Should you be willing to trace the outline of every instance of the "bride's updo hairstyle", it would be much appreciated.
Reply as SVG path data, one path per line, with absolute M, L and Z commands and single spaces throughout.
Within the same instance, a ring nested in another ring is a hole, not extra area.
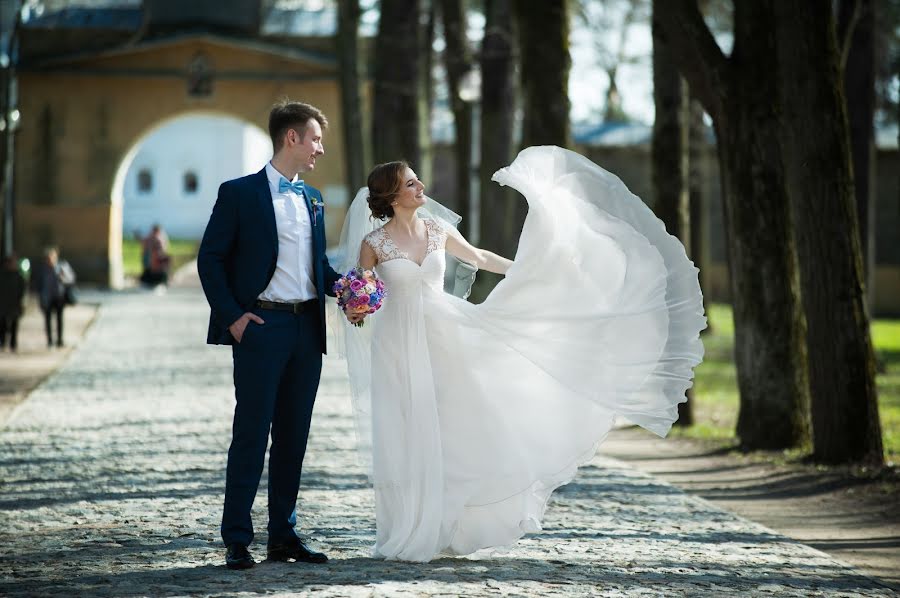
M 406 161 L 394 161 L 376 165 L 368 176 L 367 185 L 369 193 L 368 204 L 374 218 L 384 220 L 394 216 L 394 210 L 391 205 L 403 184 L 401 177 L 405 169 L 410 167 Z

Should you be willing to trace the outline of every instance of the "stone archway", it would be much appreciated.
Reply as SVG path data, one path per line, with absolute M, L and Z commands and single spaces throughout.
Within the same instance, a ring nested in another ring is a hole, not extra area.
M 138 43 L 132 46 L 85 55 L 59 57 L 23 68 L 19 79 L 22 122 L 16 146 L 16 233 L 21 254 L 37 256 L 46 244 L 58 244 L 83 279 L 113 286 L 121 279 L 115 265 L 121 254 L 121 203 L 112 201 L 117 172 L 124 158 L 148 132 L 178 115 L 198 111 L 224 114 L 267 130 L 268 113 L 273 103 L 283 96 L 309 102 L 321 108 L 330 118 L 331 125 L 326 138 L 326 148 L 332 159 L 324 160 L 308 180 L 325 192 L 344 193 L 338 86 L 335 77 L 335 63 L 329 58 L 254 41 L 238 40 L 207 34 L 199 34 Z M 340 227 L 340 214 L 329 219 L 329 227 Z
M 255 125 L 226 114 L 204 110 L 181 113 L 157 124 L 143 134 L 124 156 L 116 171 L 111 192 L 110 285 L 117 288 L 123 281 L 123 253 L 121 249 L 127 238 L 146 235 L 152 225 L 159 224 L 171 239 L 199 240 L 216 198 L 216 189 L 222 181 L 258 171 L 271 155 L 272 147 L 267 132 Z M 190 174 L 193 188 L 188 190 L 184 179 Z

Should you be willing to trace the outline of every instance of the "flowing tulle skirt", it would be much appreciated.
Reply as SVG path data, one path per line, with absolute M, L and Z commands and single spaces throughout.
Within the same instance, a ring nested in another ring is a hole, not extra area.
M 529 201 L 529 211 L 513 266 L 485 302 L 477 306 L 442 292 L 444 252 L 431 253 L 420 266 L 407 260 L 391 260 L 377 267 L 389 290 L 385 306 L 372 321 L 371 385 L 373 478 L 376 492 L 377 556 L 425 562 L 441 554 L 468 554 L 484 548 L 507 546 L 527 532 L 538 531 L 551 492 L 574 477 L 578 466 L 591 458 L 619 415 L 662 436 L 668 432 L 704 351 L 698 335 L 706 324 L 696 270 L 681 245 L 643 203 L 614 176 L 577 154 L 551 146 L 525 149 L 511 166 L 496 173 L 495 181 L 516 188 Z

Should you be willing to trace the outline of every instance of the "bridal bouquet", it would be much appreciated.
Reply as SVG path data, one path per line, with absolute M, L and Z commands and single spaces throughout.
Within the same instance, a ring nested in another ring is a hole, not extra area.
M 360 268 L 356 268 L 349 271 L 334 284 L 333 289 L 337 297 L 339 307 L 347 314 L 371 314 L 381 308 L 385 294 L 384 282 L 378 278 L 372 270 L 364 270 Z M 363 326 L 364 320 L 353 324 L 357 326 Z

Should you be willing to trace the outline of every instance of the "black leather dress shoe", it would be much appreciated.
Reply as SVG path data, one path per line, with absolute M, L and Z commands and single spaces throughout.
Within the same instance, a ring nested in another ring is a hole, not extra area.
M 313 551 L 308 548 L 302 540 L 297 539 L 289 543 L 270 545 L 267 548 L 267 559 L 273 561 L 288 561 L 292 559 L 298 562 L 303 562 L 321 564 L 325 563 L 329 560 L 325 554 Z
M 227 547 L 226 558 L 226 566 L 230 569 L 248 569 L 254 566 L 255 562 L 253 559 L 246 546 L 239 544 L 232 544 Z

